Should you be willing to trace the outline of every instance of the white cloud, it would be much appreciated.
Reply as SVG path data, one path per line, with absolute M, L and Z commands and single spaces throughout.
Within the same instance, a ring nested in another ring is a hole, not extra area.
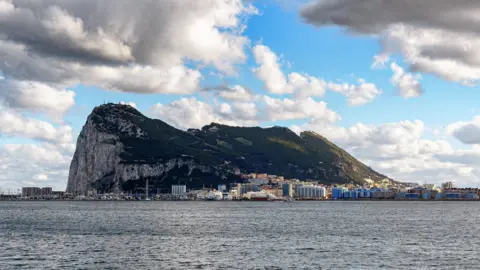
M 371 66 L 372 69 L 382 69 L 386 68 L 386 64 L 390 61 L 390 55 L 387 53 L 381 53 L 374 56 L 374 60 Z
M 460 150 L 450 151 L 446 153 L 441 153 L 436 155 L 435 157 L 441 161 L 454 163 L 464 165 L 468 165 L 477 167 L 480 163 L 480 149 L 476 148 L 474 148 L 470 150 Z
M 56 143 L 68 143 L 72 141 L 72 127 L 64 125 L 57 128 L 46 122 L 31 118 L 27 118 L 22 115 L 10 110 L 4 108 L 0 108 L 0 133 L 4 134 L 8 136 L 13 136 L 34 139 Z
M 120 101 L 120 104 L 124 105 L 128 105 L 134 108 L 137 108 L 137 106 L 135 102 L 130 101 L 126 102 L 124 101 Z
M 304 98 L 312 96 L 322 97 L 325 93 L 326 84 L 324 80 L 319 78 L 316 78 L 307 74 L 302 74 L 295 72 L 290 73 L 287 80 L 281 69 L 281 65 L 279 63 L 279 59 L 275 53 L 270 50 L 270 48 L 264 45 L 257 45 L 253 47 L 253 52 L 256 62 L 260 66 L 252 70 L 260 80 L 263 81 L 268 92 L 275 94 L 291 94 L 295 92 L 295 96 L 299 98 Z
M 250 40 L 241 34 L 245 27 L 244 18 L 257 12 L 254 7 L 239 0 L 189 1 L 151 1 L 141 0 L 134 3 L 127 0 L 64 1 L 56 0 L 25 1 L 21 0 L 13 2 L 1 0 L 0 35 L 4 37 L 0 44 L 0 69 L 7 79 L 26 80 L 68 86 L 79 84 L 92 85 L 116 91 L 150 93 L 191 93 L 197 89 L 201 74 L 195 67 L 187 68 L 183 62 L 190 61 L 203 65 L 213 66 L 224 73 L 231 74 L 235 73 L 235 65 L 243 63 L 246 59 L 244 51 Z
M 327 83 L 323 79 L 314 77 L 307 74 L 300 74 L 295 72 L 291 72 L 288 76 L 289 83 L 293 89 L 297 89 L 294 96 L 297 98 L 318 97 L 322 97 L 325 95 Z
M 275 99 L 265 95 L 262 100 L 264 104 L 267 118 L 270 121 L 290 120 L 301 119 L 312 119 L 312 121 L 331 123 L 333 123 L 340 120 L 341 118 L 337 113 L 327 108 L 327 103 L 321 101 L 317 102 L 311 98 L 301 100 L 283 99 Z
M 45 143 L 40 145 L 36 144 L 6 144 L 0 146 L 0 170 L 3 172 L 0 175 L 0 186 L 12 189 L 20 188 L 23 186 L 36 186 L 43 187 L 48 186 L 52 187 L 56 190 L 64 190 L 67 182 L 69 165 L 74 152 L 75 145 L 71 144 L 53 144 Z
M 236 85 L 232 87 L 224 87 L 220 89 L 218 89 L 218 96 L 225 100 L 232 101 L 240 101 L 245 102 L 250 101 L 254 99 L 254 94 L 249 90 L 245 87 L 238 85 Z
M 271 93 L 278 94 L 284 94 L 293 93 L 294 89 L 288 84 L 286 79 L 282 71 L 278 62 L 278 58 L 275 53 L 270 50 L 271 49 L 264 45 L 257 45 L 253 47 L 253 52 L 256 62 L 259 66 L 258 68 L 254 68 L 253 71 L 259 79 L 263 81 L 267 90 Z
M 223 123 L 221 124 L 248 126 L 257 125 L 261 122 L 268 121 L 295 120 L 305 119 L 317 123 L 333 123 L 342 119 L 336 112 L 328 108 L 326 103 L 322 101 L 316 101 L 310 98 L 300 100 L 284 99 L 278 99 L 267 96 L 264 96 L 255 102 L 243 102 L 221 103 L 216 101 L 212 104 L 200 101 L 193 97 L 180 99 L 167 104 L 157 104 L 149 109 L 149 114 L 155 118 L 161 119 L 174 126 L 182 129 L 193 128 L 199 128 L 212 122 Z
M 414 75 L 410 73 L 404 71 L 404 69 L 395 63 L 391 63 L 391 68 L 393 72 L 393 75 L 391 79 L 392 84 L 396 86 L 398 90 L 400 95 L 405 98 L 409 98 L 416 97 L 420 96 L 423 92 L 422 87 L 418 80 L 421 79 L 421 75 Z
M 45 181 L 48 180 L 48 175 L 46 174 L 36 174 L 38 175 L 34 175 L 33 178 L 33 179 L 41 181 Z
M 343 27 L 352 32 L 379 37 L 383 50 L 374 61 L 373 67 L 381 67 L 388 55 L 392 53 L 399 53 L 403 55 L 414 71 L 434 74 L 448 80 L 455 81 L 469 85 L 477 83 L 480 78 L 480 54 L 476 48 L 480 45 L 478 11 L 480 7 L 479 2 L 467 0 L 458 0 L 453 6 L 451 0 L 404 0 L 401 5 L 396 1 L 376 0 L 354 1 L 337 0 L 325 1 L 318 0 L 311 2 L 302 8 L 300 13 L 306 22 L 320 27 L 332 25 Z
M 256 45 L 253 49 L 254 56 L 259 67 L 252 69 L 259 80 L 263 81 L 268 92 L 275 94 L 294 94 L 295 99 L 304 99 L 310 97 L 324 97 L 327 88 L 333 91 L 341 93 L 347 98 L 349 105 L 363 105 L 374 100 L 377 96 L 381 94 L 381 90 L 377 88 L 375 84 L 369 83 L 362 79 L 358 79 L 358 85 L 348 84 L 338 84 L 330 82 L 328 84 L 324 79 L 311 76 L 307 74 L 301 74 L 297 72 L 288 73 L 287 79 L 283 73 L 276 54 L 269 49 L 266 45 Z
M 234 103 L 231 105 L 227 103 L 221 103 L 214 106 L 204 102 L 200 101 L 193 97 L 188 98 L 184 98 L 174 101 L 169 104 L 157 104 L 149 109 L 149 114 L 153 117 L 164 121 L 180 129 L 199 128 L 213 122 L 230 125 L 254 125 L 257 123 L 256 116 L 257 112 L 256 105 L 252 103 Z
M 26 109 L 36 112 L 42 112 L 55 117 L 61 117 L 70 109 L 75 105 L 75 92 L 68 90 L 56 89 L 48 85 L 42 83 L 31 81 L 2 80 L 0 83 L 0 99 L 2 99 L 9 108 Z
M 363 79 L 359 79 L 357 85 L 350 84 L 346 83 L 342 84 L 338 84 L 330 82 L 327 86 L 329 90 L 340 93 L 346 97 L 348 101 L 348 104 L 352 106 L 363 105 L 372 101 L 379 95 L 383 92 L 379 89 L 378 89 L 376 85 L 372 83 L 368 83 Z
M 453 136 L 457 139 L 466 144 L 480 144 L 480 116 L 477 116 L 473 118 L 473 120 L 468 122 L 462 121 L 456 122 L 448 125 L 446 129 L 447 133 Z
M 40 57 L 33 55 L 28 51 L 28 47 L 24 45 L 0 40 L 0 51 L 5 52 L 0 54 L 0 69 L 6 76 L 8 80 L 25 80 L 34 81 L 57 85 L 65 87 L 81 84 L 100 87 L 104 89 L 127 92 L 150 93 L 179 93 L 186 94 L 191 93 L 197 90 L 201 75 L 199 71 L 187 68 L 182 65 L 172 65 L 167 67 L 148 65 L 128 64 L 130 65 L 119 65 L 89 64 L 80 62 L 66 61 L 60 58 L 52 58 Z

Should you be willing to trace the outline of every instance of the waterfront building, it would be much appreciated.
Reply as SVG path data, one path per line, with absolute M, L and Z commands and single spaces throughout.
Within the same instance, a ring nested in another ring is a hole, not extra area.
M 41 188 L 37 187 L 23 187 L 22 190 L 22 197 L 37 197 L 41 196 Z
M 241 186 L 243 186 L 239 183 L 230 183 L 229 186 L 229 191 L 233 192 L 231 191 L 233 191 L 239 194 L 241 193 Z
M 326 197 L 327 195 L 325 187 L 320 186 L 302 185 L 297 185 L 295 189 L 295 197 L 300 198 L 306 198 L 317 199 Z
M 245 194 L 249 192 L 256 191 L 260 191 L 260 187 L 258 185 L 250 183 L 245 183 L 247 184 L 242 184 L 241 187 L 240 192 L 241 194 Z
M 411 199 L 415 200 L 420 198 L 420 194 L 418 193 L 406 193 L 405 196 L 406 199 Z
M 444 196 L 445 199 L 452 200 L 457 200 L 461 199 L 461 194 L 459 193 L 446 193 Z
M 51 198 L 52 196 L 53 191 L 51 187 L 45 187 L 41 189 L 41 196 L 44 198 Z
M 174 195 L 182 195 L 186 194 L 186 185 L 172 185 L 171 194 Z
M 451 189 L 455 188 L 455 184 L 452 182 L 444 182 L 446 183 L 442 183 L 442 189 Z
M 334 200 L 341 199 L 343 198 L 343 194 L 347 191 L 347 188 L 343 187 L 333 187 L 332 190 L 331 194 L 331 198 Z
M 282 197 L 283 193 L 283 190 L 282 189 L 274 188 L 267 188 L 269 189 L 264 189 L 263 191 L 268 194 L 273 195 L 275 197 Z
M 286 183 L 284 184 L 283 184 L 282 188 L 283 190 L 283 194 L 281 194 L 285 197 L 293 197 L 293 189 L 292 184 Z

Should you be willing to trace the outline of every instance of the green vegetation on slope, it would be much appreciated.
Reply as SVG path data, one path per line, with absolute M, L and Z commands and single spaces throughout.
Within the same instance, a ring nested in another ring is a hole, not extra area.
M 278 143 L 285 147 L 295 149 L 305 154 L 307 154 L 307 153 L 304 147 L 294 142 L 289 141 L 274 137 L 268 137 L 267 139 L 270 141 Z
M 219 168 L 225 164 L 229 164 L 230 168 L 239 168 L 244 172 L 254 172 L 281 175 L 290 178 L 317 180 L 324 183 L 363 183 L 365 178 L 380 180 L 386 177 L 369 168 L 346 152 L 320 135 L 312 132 L 303 132 L 299 136 L 287 128 L 281 127 L 264 128 L 256 127 L 234 127 L 213 123 L 198 130 L 187 132 L 176 129 L 162 121 L 147 118 L 132 107 L 117 105 L 119 106 L 99 106 L 94 111 L 94 120 L 103 131 L 119 134 L 122 142 L 125 147 L 125 151 L 122 155 L 122 162 L 129 163 L 161 163 L 173 158 L 186 157 L 191 158 L 200 164 L 214 168 Z M 136 126 L 147 134 L 143 138 L 120 133 L 114 122 L 106 120 L 113 114 Z M 205 177 L 198 176 L 199 181 L 205 181 Z

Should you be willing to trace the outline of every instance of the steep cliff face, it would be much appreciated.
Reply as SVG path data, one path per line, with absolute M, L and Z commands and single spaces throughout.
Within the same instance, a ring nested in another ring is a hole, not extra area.
M 186 132 L 178 130 L 159 120 L 148 119 L 129 105 L 107 104 L 95 108 L 88 118 L 77 140 L 76 150 L 71 163 L 67 187 L 67 192 L 78 194 L 84 194 L 91 190 L 103 192 L 115 192 L 128 191 L 133 192 L 144 187 L 148 179 L 151 190 L 162 188 L 166 189 L 176 183 L 186 183 L 193 187 L 214 186 L 228 178 L 239 182 L 239 177 L 234 175 L 234 168 L 223 163 L 217 157 L 215 162 L 207 165 L 199 159 L 185 153 L 194 152 L 195 148 L 189 149 L 188 144 L 201 143 L 198 139 Z
M 106 133 L 98 130 L 90 116 L 77 140 L 77 147 L 70 166 L 70 171 L 67 186 L 67 192 L 83 193 L 92 187 L 93 181 L 98 181 L 110 175 L 114 175 L 121 160 L 120 155 L 123 151 L 123 145 L 120 141 L 118 135 Z M 111 182 L 116 192 L 119 188 Z
M 134 192 L 139 189 L 143 189 L 148 179 L 150 190 L 162 189 L 166 192 L 172 184 L 182 183 L 194 188 L 215 186 L 220 183 L 240 182 L 240 178 L 235 172 L 239 169 L 243 172 L 263 172 L 280 175 L 290 178 L 313 179 L 325 183 L 343 183 L 347 182 L 362 183 L 365 179 L 380 180 L 386 177 L 369 168 L 318 134 L 306 132 L 299 136 L 288 129 L 279 127 L 263 129 L 258 127 L 248 128 L 227 126 L 213 123 L 198 130 L 192 129 L 187 132 L 176 129 L 161 121 L 147 118 L 135 109 L 127 105 L 107 104 L 95 108 L 88 118 L 77 140 L 77 148 L 71 163 L 67 191 L 76 194 L 84 194 L 91 189 L 101 192 L 118 192 L 125 191 Z

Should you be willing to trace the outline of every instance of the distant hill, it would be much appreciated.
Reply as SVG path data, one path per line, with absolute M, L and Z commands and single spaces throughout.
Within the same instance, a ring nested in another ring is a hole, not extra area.
M 378 181 L 387 177 L 374 171 L 322 136 L 313 132 L 302 132 L 299 136 L 287 128 L 281 127 L 264 128 L 256 127 L 234 127 L 213 123 L 200 129 L 179 130 L 162 121 L 148 118 L 131 106 L 117 104 L 105 104 L 95 108 L 88 118 L 78 138 L 76 151 L 71 163 L 67 188 L 67 192 L 82 194 L 92 189 L 102 192 L 134 191 L 144 187 L 147 179 L 151 190 L 160 189 L 169 189 L 172 184 L 183 183 L 192 188 L 208 187 L 223 183 L 240 182 L 240 177 L 234 173 L 238 168 L 243 173 L 266 173 L 304 180 L 316 180 L 322 183 L 365 183 L 365 179 Z

